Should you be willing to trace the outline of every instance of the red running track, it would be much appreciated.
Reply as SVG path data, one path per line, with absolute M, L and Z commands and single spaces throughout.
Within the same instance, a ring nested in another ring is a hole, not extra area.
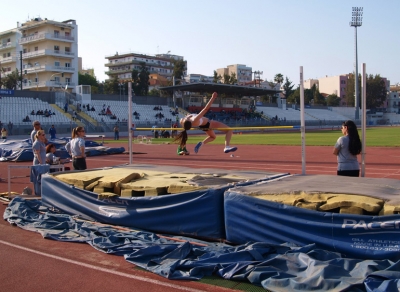
M 85 244 L 58 242 L 43 239 L 41 235 L 14 227 L 4 220 L 0 224 L 0 254 L 2 261 L 0 268 L 0 284 L 3 291 L 139 291 L 231 291 L 227 289 L 190 281 L 171 281 L 145 271 L 138 270 L 121 257 L 104 254 Z M 301 174 L 302 169 L 301 156 L 301 148 L 296 146 L 275 146 L 239 145 L 239 150 L 232 155 L 223 153 L 223 146 L 211 144 L 204 145 L 198 154 L 192 153 L 188 156 L 176 156 L 177 145 L 133 144 L 133 164 L 176 165 L 197 168 L 208 168 L 250 170 L 284 173 Z M 366 177 L 389 178 L 400 179 L 400 151 L 396 148 L 375 147 L 367 148 L 366 163 Z M 336 158 L 332 153 L 333 147 L 310 147 L 306 148 L 306 174 L 336 174 Z M 129 154 L 88 157 L 87 164 L 89 168 L 103 167 L 129 163 Z M 19 177 L 12 179 L 11 190 L 20 193 L 26 185 L 31 187 L 27 170 L 14 170 L 11 175 Z M 7 165 L 28 165 L 32 163 L 21 163 L 1 162 L 0 167 L 0 178 L 7 179 Z M 0 185 L 0 192 L 7 192 L 7 183 L 2 181 Z M 127 147 L 127 143 L 109 143 L 113 147 Z M 4 213 L 5 205 L 0 205 L 0 212 Z M 193 145 L 189 145 L 189 151 L 193 152 Z

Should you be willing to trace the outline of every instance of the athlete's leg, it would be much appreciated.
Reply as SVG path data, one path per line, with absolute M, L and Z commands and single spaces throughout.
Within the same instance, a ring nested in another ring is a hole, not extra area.
M 217 128 L 225 129 L 229 129 L 230 130 L 219 130 L 225 133 L 225 147 L 229 146 L 230 144 L 231 139 L 233 132 L 230 128 L 230 127 L 223 123 L 218 121 L 210 121 L 210 127 L 214 129 Z M 215 134 L 214 135 L 215 137 Z

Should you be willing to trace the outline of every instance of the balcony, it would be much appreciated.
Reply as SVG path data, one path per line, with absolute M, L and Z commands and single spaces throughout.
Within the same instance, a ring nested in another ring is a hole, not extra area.
M 46 39 L 51 40 L 56 40 L 70 42 L 74 42 L 74 37 L 68 36 L 63 36 L 58 34 L 44 33 L 40 33 L 36 34 L 21 38 L 19 41 L 19 44 L 24 44 L 31 43 L 39 41 Z
M 14 47 L 16 47 L 16 42 L 10 42 L 6 43 L 1 43 L 0 46 L 0 50 L 8 49 Z
M 65 88 L 66 85 L 68 85 L 68 87 L 73 86 L 75 86 L 75 84 L 70 82 L 68 83 L 64 82 L 50 81 L 46 81 L 34 82 L 30 80 L 26 80 L 28 81 L 23 83 L 23 87 L 24 89 L 41 88 L 45 87 L 56 88 L 60 87 Z
M 75 69 L 75 68 L 70 67 L 56 66 L 44 65 L 40 65 L 42 66 L 27 66 L 22 70 L 25 70 L 27 74 L 31 74 L 31 73 L 47 71 L 51 72 L 70 73 L 74 73 Z
M 76 53 L 71 52 L 68 52 L 57 50 L 43 49 L 45 50 L 40 50 L 32 52 L 25 53 L 22 55 L 23 59 L 27 59 L 34 58 L 41 56 L 47 55 L 48 56 L 60 56 L 68 58 L 74 58 L 75 54 Z
M 1 64 L 5 64 L 15 62 L 17 61 L 17 57 L 13 56 L 9 56 L 11 57 L 0 58 L 0 62 Z
M 105 74 L 110 75 L 118 74 L 123 73 L 131 73 L 132 71 L 132 69 L 123 69 L 119 70 L 115 70 L 105 71 Z

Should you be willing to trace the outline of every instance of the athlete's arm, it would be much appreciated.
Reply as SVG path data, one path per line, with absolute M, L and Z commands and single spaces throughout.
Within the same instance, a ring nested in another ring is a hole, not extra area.
M 195 118 L 193 121 L 197 121 L 205 115 L 208 111 L 216 98 L 217 98 L 218 95 L 215 91 L 212 95 L 211 99 L 209 101 L 206 105 Z

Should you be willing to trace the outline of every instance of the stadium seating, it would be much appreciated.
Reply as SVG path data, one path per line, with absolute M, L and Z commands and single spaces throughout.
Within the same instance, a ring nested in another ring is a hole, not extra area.
M 43 124 L 69 123 L 71 121 L 61 113 L 56 111 L 50 104 L 39 99 L 30 98 L 22 97 L 12 97 L 2 96 L 0 103 L 0 114 L 1 120 L 3 124 L 7 123 L 11 121 L 15 125 L 31 125 L 33 120 L 39 120 Z M 46 109 L 56 113 L 54 115 L 50 115 L 48 118 L 43 115 L 32 115 L 31 112 L 34 111 L 35 113 L 40 110 L 45 111 Z M 27 115 L 31 121 L 23 121 L 26 117 Z

